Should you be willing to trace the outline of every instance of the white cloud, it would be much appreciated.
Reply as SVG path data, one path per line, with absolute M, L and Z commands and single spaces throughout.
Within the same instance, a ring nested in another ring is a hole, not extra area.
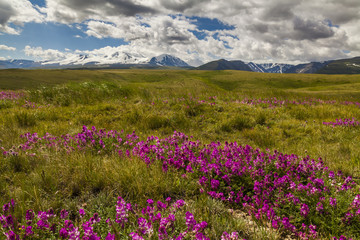
M 0 45 L 0 50 L 14 51 L 17 49 L 14 47 L 10 47 L 6 45 Z
M 316 1 L 310 0 L 295 1 L 283 0 L 246 0 L 242 1 L 234 0 L 221 1 L 217 0 L 116 0 L 106 0 L 102 1 L 90 0 L 46 0 L 47 7 L 37 9 L 30 5 L 29 0 L 0 0 L 0 31 L 13 34 L 19 34 L 21 29 L 12 27 L 9 23 L 20 25 L 25 22 L 36 21 L 34 22 L 48 21 L 58 23 L 71 24 L 88 36 L 92 36 L 100 39 L 105 38 L 123 39 L 128 45 L 119 46 L 116 50 L 142 55 L 148 57 L 154 56 L 164 53 L 172 54 L 192 64 L 197 64 L 218 58 L 237 59 L 248 61 L 259 61 L 299 62 L 316 61 L 360 55 L 360 5 L 358 0 L 320 0 Z M 190 20 L 192 16 L 215 18 L 224 23 L 234 27 L 230 30 L 199 30 L 195 22 Z M 26 52 L 42 57 L 60 58 L 64 56 L 57 52 L 29 47 Z M 204 39 L 199 39 L 191 32 L 197 30 L 204 34 Z M 108 54 L 115 49 L 103 49 Z M 100 55 L 99 50 L 92 50 Z M 346 49 L 351 53 L 343 53 Z
M 58 50 L 50 49 L 43 50 L 42 47 L 32 47 L 28 45 L 24 48 L 25 55 L 33 57 L 37 60 L 50 60 L 48 61 L 55 60 L 59 60 L 64 59 L 72 55 L 72 53 L 65 53 Z
M 26 0 L 13 0 L 9 1 L 5 0 L 0 0 L 0 31 L 9 34 L 14 34 L 18 35 L 21 31 L 21 28 L 14 28 L 8 24 L 13 24 L 19 26 L 23 26 L 24 23 L 33 22 L 40 23 L 44 21 L 43 15 L 32 5 L 30 1 Z

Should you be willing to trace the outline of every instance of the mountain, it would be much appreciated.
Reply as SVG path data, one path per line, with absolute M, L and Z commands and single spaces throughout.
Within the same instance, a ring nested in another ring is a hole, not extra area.
M 190 67 L 188 64 L 179 58 L 166 54 L 162 54 L 162 55 L 155 57 L 151 58 L 151 59 L 148 63 L 151 65 L 164 66 L 183 67 Z
M 15 68 L 113 68 L 131 68 L 135 67 L 144 68 L 156 68 L 169 66 L 170 67 L 190 67 L 188 64 L 179 58 L 169 55 L 164 54 L 150 59 L 140 54 L 131 54 L 129 53 L 116 51 L 110 54 L 101 54 L 93 55 L 82 54 L 76 55 L 72 54 L 65 58 L 60 60 L 52 60 L 36 62 L 31 60 L 4 60 L 0 61 L 0 69 Z
M 323 74 L 360 74 L 360 57 L 354 57 L 356 58 L 347 59 L 335 60 L 330 62 L 325 66 L 318 70 L 316 73 Z
M 249 66 L 242 61 L 238 60 L 239 61 L 229 61 L 222 59 L 219 60 L 210 62 L 200 66 L 195 69 L 202 70 L 236 70 L 249 71 L 253 71 Z
M 124 52 L 115 51 L 115 52 L 108 54 L 94 54 L 88 55 L 84 54 L 74 55 L 70 55 L 66 58 L 61 60 L 45 61 L 41 62 L 42 65 L 50 65 L 57 66 L 55 65 L 65 66 L 84 65 L 82 66 L 89 65 L 97 65 L 120 64 L 146 64 L 149 59 L 140 54 L 132 54 Z
M 159 55 L 150 59 L 140 54 L 115 51 L 110 53 L 88 54 L 70 54 L 65 58 L 60 60 L 40 61 L 25 60 L 21 59 L 7 60 L 0 60 L 0 69 L 16 68 L 29 69 L 39 68 L 50 69 L 61 69 L 65 68 L 80 69 L 86 68 L 93 69 L 118 69 L 137 68 L 150 69 L 167 67 L 171 67 L 191 68 L 188 64 L 179 58 L 166 54 Z M 308 73 L 331 74 L 360 74 L 360 57 L 348 59 L 344 59 L 321 62 L 314 62 L 295 65 L 274 63 L 265 63 L 261 64 L 252 62 L 246 63 L 242 61 L 229 61 L 222 59 L 210 62 L 195 68 L 199 70 L 237 70 L 270 73 Z
M 0 69 L 17 68 L 33 68 L 40 67 L 41 65 L 40 63 L 29 60 L 26 60 L 19 59 L 15 60 L 0 60 Z
M 286 72 L 289 68 L 293 67 L 294 65 L 287 64 L 271 63 L 258 64 L 256 63 L 250 62 L 246 64 L 255 72 L 274 73 L 282 73 Z
M 320 69 L 324 67 L 332 61 L 326 61 L 324 62 L 314 62 L 303 64 L 299 64 L 292 67 L 288 69 L 285 73 L 317 73 Z

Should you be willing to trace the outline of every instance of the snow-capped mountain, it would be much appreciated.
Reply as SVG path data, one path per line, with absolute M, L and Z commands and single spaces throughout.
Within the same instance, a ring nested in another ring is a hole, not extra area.
M 272 63 L 256 64 L 258 63 L 249 62 L 247 65 L 255 72 L 275 73 L 283 73 L 288 72 L 286 71 L 295 65 L 286 64 Z
M 163 66 L 167 66 L 186 67 L 190 67 L 188 64 L 179 58 L 167 54 L 163 54 L 156 57 L 151 58 L 151 59 L 149 62 L 149 64 L 154 65 Z
M 144 68 L 153 68 L 165 66 L 178 67 L 191 67 L 185 62 L 177 57 L 165 54 L 155 57 L 149 58 L 141 54 L 135 53 L 130 53 L 118 51 L 113 52 L 99 53 L 83 54 L 85 53 L 77 54 L 72 53 L 64 55 L 61 59 L 54 60 L 38 61 L 39 62 L 28 60 L 6 60 L 0 61 L 0 69 L 13 68 L 84 68 L 82 67 L 90 68 L 124 68 L 134 66 L 134 67 L 138 66 Z
M 29 60 L 17 59 L 12 59 L 8 60 L 0 60 L 0 69 L 17 68 L 33 68 L 40 67 L 41 65 L 40 63 Z
M 119 64 L 145 64 L 148 62 L 148 58 L 140 54 L 132 54 L 123 52 L 116 51 L 110 54 L 83 54 L 75 55 L 77 54 L 72 54 L 61 60 L 48 61 L 40 62 L 44 65 L 55 65 L 57 64 L 62 66 L 65 65 L 96 65 Z

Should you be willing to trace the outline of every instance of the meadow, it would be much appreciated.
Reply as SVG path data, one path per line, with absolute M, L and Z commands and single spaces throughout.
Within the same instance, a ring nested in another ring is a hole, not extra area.
M 128 69 L 124 70 L 0 70 L 0 205 L 0 238 L 19 239 L 349 239 L 360 239 L 360 193 L 359 189 L 360 165 L 360 76 L 354 75 L 268 74 L 233 71 L 155 70 Z

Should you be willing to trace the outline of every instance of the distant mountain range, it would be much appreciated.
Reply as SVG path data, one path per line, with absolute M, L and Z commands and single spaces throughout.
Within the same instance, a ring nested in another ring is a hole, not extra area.
M 314 62 L 302 64 L 294 65 L 289 64 L 269 63 L 260 64 L 251 62 L 247 63 L 240 61 L 229 61 L 222 59 L 215 61 L 210 62 L 200 66 L 195 69 L 202 70 L 238 70 L 258 72 L 271 73 L 308 73 L 331 74 L 360 74 L 360 57 L 356 57 L 349 59 L 333 60 L 322 62 Z
M 274 73 L 284 73 L 290 68 L 294 66 L 294 65 L 287 64 L 271 63 L 258 64 L 256 63 L 250 62 L 246 64 L 251 68 L 251 70 L 255 72 Z
M 322 62 L 314 62 L 296 65 L 276 63 L 263 63 L 263 64 L 251 62 L 246 63 L 240 60 L 232 61 L 221 59 L 216 61 L 212 61 L 198 67 L 194 68 L 190 66 L 185 62 L 179 58 L 168 54 L 163 54 L 149 59 L 142 55 L 116 51 L 114 53 L 106 55 L 72 55 L 65 59 L 58 61 L 46 61 L 16 60 L 0 60 L 0 69 L 16 68 L 29 69 L 33 69 L 44 68 L 48 69 L 57 68 L 73 68 L 71 69 L 86 68 L 92 69 L 101 68 L 121 69 L 128 68 L 144 68 L 148 69 L 155 68 L 184 68 L 202 70 L 235 70 L 270 73 L 308 73 L 331 74 L 360 74 L 360 57 L 357 57 L 349 59 L 333 60 Z
M 0 69 L 17 68 L 29 69 L 38 68 L 52 69 L 55 68 L 130 68 L 134 67 L 143 68 L 150 68 L 173 67 L 192 68 L 188 64 L 179 58 L 169 55 L 165 54 L 149 59 L 139 54 L 135 55 L 127 53 L 121 52 L 115 52 L 110 55 L 96 56 L 82 55 L 75 55 L 65 59 L 56 61 L 42 61 L 20 60 L 0 60 Z

